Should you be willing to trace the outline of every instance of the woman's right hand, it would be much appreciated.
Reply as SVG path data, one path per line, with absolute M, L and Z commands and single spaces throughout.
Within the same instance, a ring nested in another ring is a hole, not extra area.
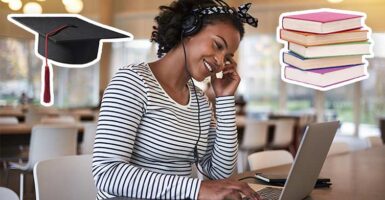
M 242 198 L 240 193 L 247 197 L 251 200 L 260 200 L 260 198 L 258 194 L 252 189 L 250 187 L 247 183 L 243 182 L 225 179 L 223 180 L 206 180 L 201 182 L 201 185 L 198 197 L 199 200 L 241 200 Z

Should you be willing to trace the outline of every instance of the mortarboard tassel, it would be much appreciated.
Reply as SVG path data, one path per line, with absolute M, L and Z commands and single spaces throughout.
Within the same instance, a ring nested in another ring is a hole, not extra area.
M 50 69 L 48 63 L 48 38 L 58 33 L 68 27 L 73 27 L 73 25 L 63 25 L 52 31 L 47 33 L 45 37 L 45 56 L 44 83 L 43 99 L 44 103 L 48 103 L 47 104 L 51 102 L 51 93 L 50 74 Z
M 48 66 L 46 62 L 44 76 L 44 90 L 43 99 L 45 103 L 49 103 L 51 102 L 50 87 L 50 71 Z

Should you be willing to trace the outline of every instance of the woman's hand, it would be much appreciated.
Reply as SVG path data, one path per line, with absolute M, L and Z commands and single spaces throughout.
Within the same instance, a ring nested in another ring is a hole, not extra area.
M 230 180 L 224 179 L 226 180 L 210 180 L 202 181 L 198 197 L 199 200 L 242 200 L 240 192 L 251 200 L 260 200 L 260 198 L 258 194 L 250 188 L 248 184 L 244 182 L 234 181 L 235 180 Z
M 224 65 L 223 75 L 222 79 L 216 78 L 215 74 L 211 76 L 211 83 L 213 87 L 216 97 L 223 96 L 234 96 L 236 90 L 240 82 L 240 77 L 237 72 L 236 70 L 237 64 L 233 59 L 229 57 L 228 60 L 230 60 L 225 62 L 228 63 Z

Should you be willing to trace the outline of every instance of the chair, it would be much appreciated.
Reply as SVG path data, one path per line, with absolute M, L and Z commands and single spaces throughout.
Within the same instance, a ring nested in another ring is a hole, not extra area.
M 16 117 L 0 117 L 0 125 L 14 125 L 19 123 L 18 118 Z
M 334 142 L 332 143 L 327 156 L 331 156 L 343 154 L 351 152 L 350 148 L 348 144 L 344 142 Z
M 76 121 L 74 117 L 72 116 L 67 116 L 63 115 L 65 116 L 49 117 L 42 117 L 41 122 L 41 123 L 46 124 L 71 124 L 76 123 Z
M 17 160 L 22 158 L 22 153 L 23 147 L 24 146 L 20 145 L 16 149 L 12 147 L 2 147 L 0 150 L 1 150 L 0 155 L 0 160 L 2 161 L 4 169 L 8 168 L 7 167 L 7 163 L 8 161 Z M 0 125 L 17 125 L 19 122 L 17 117 L 0 117 Z
M 273 167 L 281 165 L 289 164 L 293 163 L 293 158 L 292 154 L 287 151 L 283 150 L 269 150 L 267 151 L 257 152 L 252 154 L 248 156 L 249 166 L 250 166 L 250 170 L 257 170 L 265 168 Z
M 66 125 L 37 125 L 33 127 L 31 137 L 30 143 L 29 158 L 28 162 L 23 164 L 17 163 L 10 163 L 10 168 L 21 170 L 20 177 L 20 199 L 23 199 L 24 173 L 31 171 L 36 163 L 40 161 L 68 155 L 76 155 L 77 137 L 77 128 L 72 126 Z
M 269 146 L 270 148 L 277 149 L 286 149 L 292 152 L 294 151 L 293 148 L 292 144 L 294 136 L 294 130 L 295 120 L 291 119 L 279 119 L 275 124 L 275 128 L 273 140 Z
M 98 123 L 85 123 L 84 126 L 83 140 L 80 146 L 80 154 L 92 154 L 93 152 L 93 147 L 95 139 L 97 124 Z
M 95 121 L 95 115 L 93 110 L 86 108 L 82 109 L 77 109 L 73 110 L 70 112 L 72 116 L 73 116 L 77 119 L 79 120 L 77 121 Z
M 92 173 L 92 155 L 79 155 L 75 156 L 67 156 L 38 162 L 34 168 L 34 175 L 36 196 L 36 200 L 86 200 L 95 200 L 97 192 Z
M 19 198 L 15 192 L 9 189 L 4 187 L 0 187 L 0 200 L 19 200 Z
M 373 147 L 379 147 L 384 146 L 384 144 L 381 138 L 376 136 L 371 136 L 366 138 L 368 145 L 370 148 Z
M 33 106 L 31 106 L 27 109 L 29 110 L 25 113 L 25 122 L 28 124 L 35 124 L 40 123 L 42 116 L 43 118 L 43 114 L 42 114 L 37 110 L 39 109 Z
M 252 152 L 258 151 L 259 150 L 263 150 L 265 147 L 267 142 L 267 138 L 269 122 L 267 121 L 262 121 L 254 119 L 246 119 L 245 125 L 245 129 L 243 134 L 243 138 L 239 149 L 238 156 L 237 169 L 238 167 L 238 173 L 240 173 L 246 170 L 247 170 L 247 156 Z

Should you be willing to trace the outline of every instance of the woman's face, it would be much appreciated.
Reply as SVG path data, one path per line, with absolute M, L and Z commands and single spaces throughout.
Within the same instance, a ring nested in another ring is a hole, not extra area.
M 200 30 L 196 35 L 190 37 L 186 40 L 185 44 L 187 55 L 187 59 L 189 71 L 194 79 L 198 81 L 203 81 L 207 77 L 215 74 L 223 70 L 226 61 L 231 61 L 233 56 L 235 52 L 238 48 L 240 41 L 240 34 L 238 30 L 232 25 L 228 23 L 224 22 L 218 22 L 216 23 L 207 25 Z

